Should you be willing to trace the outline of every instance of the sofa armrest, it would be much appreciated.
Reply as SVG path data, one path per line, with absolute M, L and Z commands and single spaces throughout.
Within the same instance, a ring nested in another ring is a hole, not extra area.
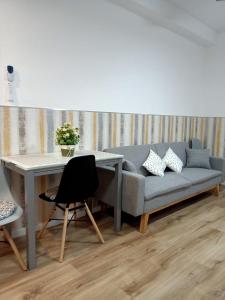
M 144 206 L 145 176 L 139 174 L 126 171 L 122 170 L 122 210 L 134 216 L 142 215 Z M 98 190 L 96 194 L 96 199 L 108 204 L 111 206 L 114 206 L 114 173 L 115 171 L 113 167 L 107 167 L 99 167 L 98 170 L 99 179 L 100 182 Z
M 145 178 L 143 175 L 126 171 L 123 171 L 123 175 L 122 177 L 123 181 L 122 188 L 122 207 L 124 211 L 134 216 L 138 216 L 143 214 L 144 208 L 144 202 L 145 182 Z
M 98 166 L 97 169 L 99 171 L 104 173 L 104 172 L 113 174 L 115 172 L 115 168 L 111 166 Z
M 225 158 L 211 156 L 210 159 L 211 168 L 215 170 L 218 170 L 222 172 L 223 178 L 223 182 L 225 179 Z

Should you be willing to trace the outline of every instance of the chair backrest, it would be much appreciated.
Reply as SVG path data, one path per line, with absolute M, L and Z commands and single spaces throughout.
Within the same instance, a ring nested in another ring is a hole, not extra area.
M 86 155 L 88 156 L 73 157 L 67 164 L 64 169 L 57 194 L 54 202 L 63 203 L 72 203 L 79 202 L 93 196 L 97 189 L 99 184 L 95 160 L 95 155 Z

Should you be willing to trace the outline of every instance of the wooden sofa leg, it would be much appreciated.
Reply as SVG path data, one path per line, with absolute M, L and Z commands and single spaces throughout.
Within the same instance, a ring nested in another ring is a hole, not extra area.
M 219 184 L 215 186 L 217 187 L 214 188 L 214 192 L 215 196 L 219 197 L 220 192 L 220 188 Z
M 146 233 L 148 226 L 149 217 L 149 213 L 145 213 L 141 216 L 140 227 L 140 233 L 144 233 L 142 234 Z

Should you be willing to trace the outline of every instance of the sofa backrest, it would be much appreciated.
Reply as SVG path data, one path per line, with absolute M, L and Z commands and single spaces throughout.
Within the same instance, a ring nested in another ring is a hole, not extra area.
M 163 158 L 167 151 L 169 147 L 173 150 L 182 161 L 185 167 L 186 163 L 186 148 L 189 148 L 189 144 L 186 142 L 174 142 L 172 143 L 162 143 L 154 144 L 154 145 L 156 149 L 156 153 L 162 158 Z
M 163 143 L 155 144 L 135 145 L 127 146 L 111 148 L 105 149 L 104 151 L 117 154 L 121 154 L 124 155 L 124 159 L 131 161 L 134 163 L 137 169 L 138 173 L 148 177 L 149 173 L 142 165 L 147 158 L 151 149 L 155 152 L 162 158 L 165 154 L 169 147 L 179 156 L 185 167 L 186 163 L 186 148 L 190 148 L 189 147 L 188 143 L 184 142 L 176 142 L 172 143 Z
M 105 149 L 104 151 L 116 154 L 119 154 L 124 155 L 124 159 L 127 160 L 132 161 L 135 165 L 139 174 L 146 176 L 150 174 L 148 172 L 142 165 L 147 158 L 151 149 L 154 151 L 156 151 L 154 145 L 146 144 L 144 145 L 137 145 L 118 147 Z

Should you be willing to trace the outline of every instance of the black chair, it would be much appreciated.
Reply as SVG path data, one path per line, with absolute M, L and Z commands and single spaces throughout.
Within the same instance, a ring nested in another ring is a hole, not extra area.
M 92 223 L 100 241 L 104 244 L 104 240 L 101 234 L 90 210 L 85 200 L 94 196 L 99 184 L 98 179 L 95 161 L 95 156 L 91 155 L 86 155 L 88 156 L 73 157 L 67 164 L 64 169 L 60 183 L 59 187 L 51 189 L 39 195 L 40 199 L 50 202 L 54 202 L 55 205 L 38 236 L 40 238 L 42 237 L 45 230 L 50 220 L 61 220 L 59 219 L 52 219 L 57 207 L 64 212 L 64 220 L 62 237 L 61 244 L 61 248 L 59 261 L 62 262 L 64 257 L 64 251 L 67 227 L 68 223 L 73 220 L 76 210 L 79 209 L 84 208 Z M 68 214 L 73 210 L 73 215 L 69 221 L 68 219 Z M 76 206 L 79 201 L 80 205 Z

